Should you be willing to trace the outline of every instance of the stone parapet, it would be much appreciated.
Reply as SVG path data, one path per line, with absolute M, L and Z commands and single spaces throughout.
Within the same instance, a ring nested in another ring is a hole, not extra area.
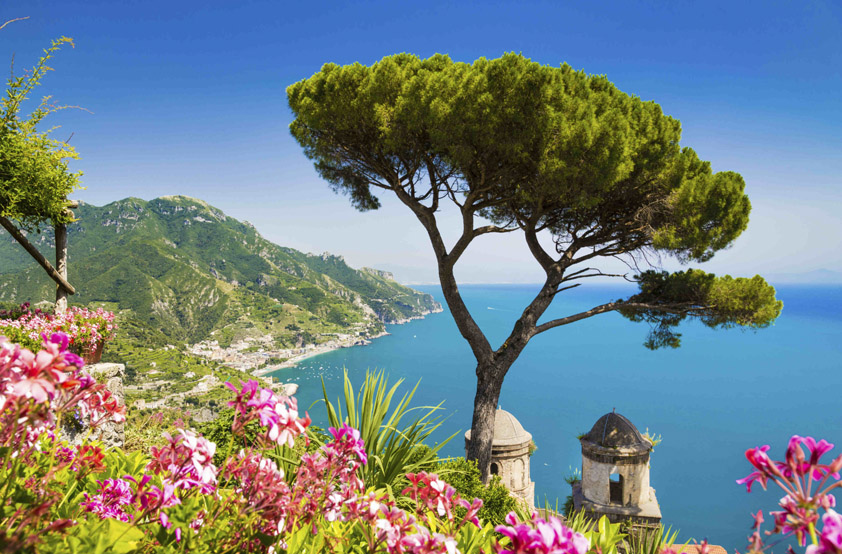
M 594 520 L 605 515 L 611 523 L 631 523 L 639 527 L 654 528 L 660 524 L 661 514 L 657 501 L 650 500 L 639 506 L 627 506 L 612 504 L 603 504 L 591 501 L 583 495 L 581 483 L 574 483 L 572 486 L 574 509 L 578 511 L 583 510 Z M 652 498 L 654 498 L 654 489 L 650 489 Z

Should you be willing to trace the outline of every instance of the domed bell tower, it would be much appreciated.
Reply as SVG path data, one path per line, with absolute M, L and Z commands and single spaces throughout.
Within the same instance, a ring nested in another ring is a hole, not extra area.
M 649 462 L 653 444 L 641 435 L 635 426 L 625 417 L 613 411 L 599 418 L 590 431 L 580 439 L 582 450 L 582 481 L 573 485 L 574 509 L 592 513 L 595 518 L 605 514 L 613 522 L 631 521 L 646 527 L 658 525 L 662 517 L 654 489 L 650 487 Z
M 512 496 L 526 503 L 530 509 L 534 509 L 534 483 L 530 477 L 530 449 L 532 442 L 532 435 L 526 431 L 515 417 L 510 413 L 498 408 L 495 414 L 494 430 L 492 446 L 490 473 L 501 477 L 502 484 L 508 488 Z M 471 430 L 465 433 L 466 454 L 471 440 Z

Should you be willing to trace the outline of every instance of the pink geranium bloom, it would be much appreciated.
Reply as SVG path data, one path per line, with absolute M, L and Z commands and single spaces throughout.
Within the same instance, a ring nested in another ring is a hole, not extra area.
M 53 397 L 55 390 L 54 384 L 42 378 L 35 378 L 33 379 L 27 379 L 19 381 L 12 386 L 12 391 L 15 395 L 28 398 L 32 398 L 36 403 L 45 403 Z
M 811 545 L 807 547 L 806 554 L 838 554 L 842 553 L 842 516 L 833 510 L 827 510 L 822 519 L 823 526 L 818 545 Z

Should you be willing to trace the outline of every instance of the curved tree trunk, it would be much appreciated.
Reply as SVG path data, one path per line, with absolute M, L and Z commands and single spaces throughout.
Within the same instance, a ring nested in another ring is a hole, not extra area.
M 494 427 L 495 415 L 505 372 L 496 367 L 484 367 L 478 364 L 477 371 L 477 386 L 474 404 L 471 433 L 471 440 L 466 453 L 466 458 L 470 460 L 476 460 L 484 483 L 488 482 L 490 475 L 489 471 Z

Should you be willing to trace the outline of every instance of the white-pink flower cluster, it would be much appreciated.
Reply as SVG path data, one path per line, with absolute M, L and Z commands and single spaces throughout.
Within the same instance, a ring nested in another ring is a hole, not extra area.
M 49 431 L 55 427 L 57 413 L 69 413 L 76 408 L 90 420 L 90 425 L 94 427 L 109 418 L 119 422 L 125 420 L 125 407 L 119 405 L 111 393 L 81 370 L 84 364 L 78 356 L 68 351 L 68 337 L 61 333 L 56 333 L 43 341 L 43 349 L 36 354 L 10 342 L 0 335 L 0 445 L 31 445 L 43 431 Z
M 17 316 L 0 319 L 0 335 L 5 329 L 9 335 L 17 335 L 16 331 L 33 341 L 40 341 L 43 336 L 61 332 L 67 335 L 70 341 L 70 345 L 80 350 L 91 349 L 104 342 L 113 338 L 116 330 L 114 322 L 115 314 L 102 308 L 94 310 L 78 307 L 69 307 L 63 314 L 51 314 L 38 310 L 30 311 L 26 305 L 18 312 L 8 314 Z
M 299 417 L 296 398 L 278 395 L 266 388 L 261 389 L 257 381 L 250 380 L 243 384 L 241 390 L 229 382 L 224 384 L 237 394 L 236 398 L 228 403 L 235 411 L 235 420 L 231 430 L 235 435 L 242 433 L 248 423 L 253 420 L 258 420 L 267 431 L 261 438 L 267 445 L 275 443 L 292 447 L 296 437 L 304 433 L 305 429 L 310 425 L 311 420 L 306 413 L 303 418 Z
M 164 446 L 151 448 L 152 459 L 148 464 L 147 469 L 162 476 L 165 483 L 172 483 L 176 488 L 185 489 L 199 488 L 205 495 L 216 489 L 218 469 L 213 463 L 213 458 L 216 448 L 216 444 L 189 430 L 180 429 L 174 437 L 168 433 L 163 433 L 163 437 L 168 441 Z

